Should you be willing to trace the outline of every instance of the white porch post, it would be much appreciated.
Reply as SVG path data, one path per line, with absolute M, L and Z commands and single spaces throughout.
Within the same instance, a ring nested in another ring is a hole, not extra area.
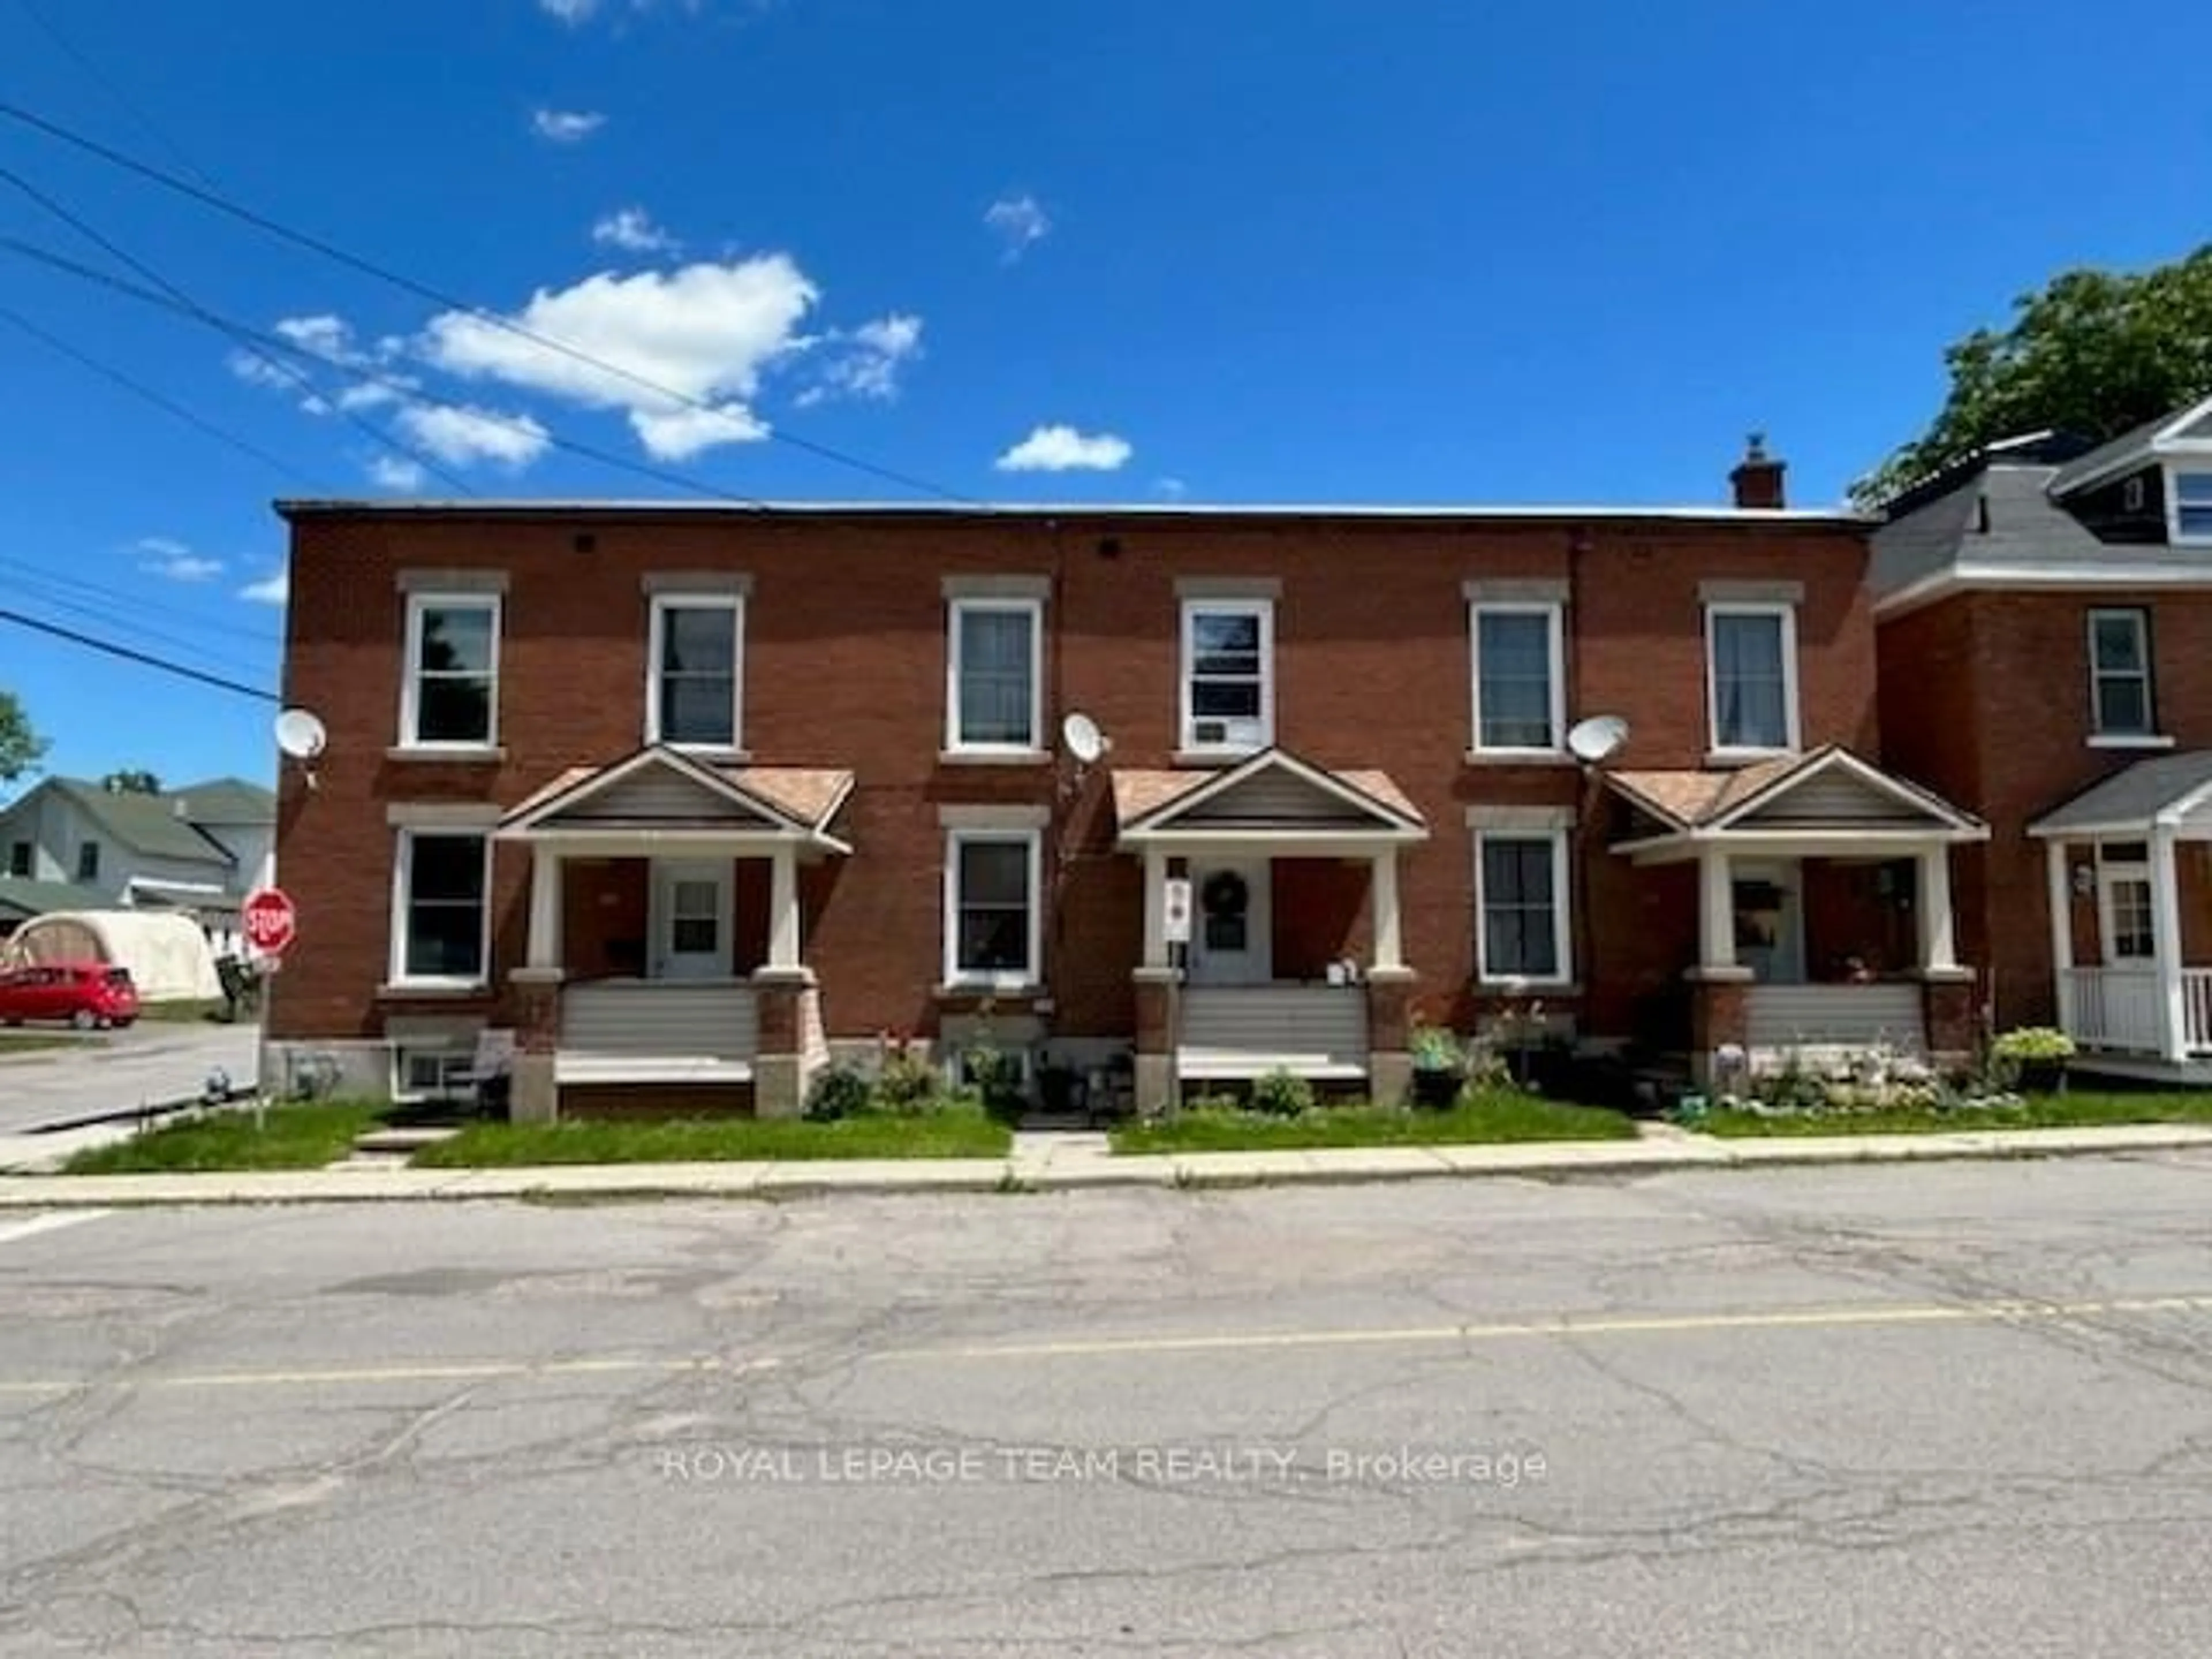
M 1147 969 L 1165 969 L 1170 965 L 1166 937 L 1165 898 L 1167 858 L 1164 852 L 1148 848 L 1143 854 L 1144 879 L 1143 906 L 1143 945 L 1142 966 Z
M 1734 902 L 1731 860 L 1726 850 L 1708 846 L 1699 856 L 1700 902 L 1699 966 L 1707 969 L 1735 967 Z
M 2151 876 L 2160 1050 L 2166 1059 L 2179 1062 L 2187 1056 L 2188 1037 L 2182 966 L 2182 944 L 2176 855 L 2176 832 L 2171 825 L 2155 825 L 2151 837 Z
M 2072 1035 L 2077 1030 L 2076 1011 L 2074 1005 L 2072 905 L 2066 843 L 2060 837 L 2046 841 L 2047 902 L 2049 909 L 2056 1005 L 2060 1029 Z
M 1372 860 L 1371 901 L 1373 914 L 1373 968 L 1377 970 L 1393 970 L 1403 968 L 1402 926 L 1396 851 L 1395 848 L 1376 855 Z
M 1921 852 L 1918 857 L 1919 938 L 1923 970 L 1930 974 L 1945 973 L 1957 969 L 1954 909 L 1950 878 L 1948 843 L 1939 843 Z
M 532 969 L 558 969 L 563 965 L 562 913 L 562 856 L 541 846 L 532 848 L 532 872 L 526 964 Z
M 775 969 L 797 969 L 801 963 L 800 920 L 795 849 L 788 845 L 777 847 L 771 857 L 770 924 L 768 966 Z

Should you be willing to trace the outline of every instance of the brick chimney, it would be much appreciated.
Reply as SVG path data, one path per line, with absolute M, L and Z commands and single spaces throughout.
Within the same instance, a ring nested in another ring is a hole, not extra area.
M 1764 433 L 1753 432 L 1749 435 L 1745 457 L 1729 474 L 1736 507 L 1742 509 L 1781 509 L 1786 506 L 1784 479 L 1787 464 L 1766 454 Z

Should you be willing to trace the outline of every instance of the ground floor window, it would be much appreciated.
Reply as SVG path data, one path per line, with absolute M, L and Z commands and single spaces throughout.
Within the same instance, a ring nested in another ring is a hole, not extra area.
M 1005 987 L 1032 985 L 1038 981 L 1039 932 L 1036 894 L 1040 840 L 1036 832 L 1020 830 L 957 830 L 948 836 L 945 886 L 946 982 Z
M 402 831 L 395 879 L 393 974 L 395 981 L 419 984 L 477 984 L 487 977 L 489 841 L 481 833 Z
M 1568 979 L 1566 840 L 1565 831 L 1485 831 L 1477 835 L 1478 975 L 1484 981 L 1520 980 L 1558 984 Z

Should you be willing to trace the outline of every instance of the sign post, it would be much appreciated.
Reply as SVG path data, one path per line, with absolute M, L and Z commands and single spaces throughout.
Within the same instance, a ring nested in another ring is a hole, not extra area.
M 1170 983 L 1167 1040 L 1171 1082 L 1169 1105 L 1170 1113 L 1179 1113 L 1183 1100 L 1179 1061 L 1182 981 L 1186 974 L 1193 923 L 1193 884 L 1187 877 L 1167 878 L 1164 889 L 1164 939 L 1176 971 Z

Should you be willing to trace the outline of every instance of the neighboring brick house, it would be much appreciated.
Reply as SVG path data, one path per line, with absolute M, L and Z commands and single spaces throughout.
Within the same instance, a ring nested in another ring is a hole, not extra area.
M 2054 433 L 1994 445 L 1899 498 L 1874 540 L 1885 756 L 1895 769 L 1981 813 L 1992 837 L 1962 860 L 1958 900 L 1963 951 L 1984 969 L 1991 1016 L 1999 1026 L 2059 1022 L 2093 1051 L 2087 1062 L 2115 1072 L 2212 1076 L 2212 812 L 2199 813 L 2198 799 L 2212 784 L 2212 401 L 2092 448 Z
M 1782 466 L 1755 451 L 1735 472 L 1738 507 L 1675 510 L 1024 508 L 283 502 L 293 536 L 285 698 L 326 723 L 327 750 L 282 780 L 278 845 L 301 928 L 270 1000 L 271 1079 L 310 1050 L 357 1085 L 428 1089 L 487 1024 L 518 1033 L 517 1112 L 711 1105 L 793 1111 L 823 1054 L 907 1035 L 953 1057 L 985 1034 L 1039 1066 L 1128 1083 L 1138 1103 L 1279 1066 L 1383 1096 L 1403 1087 L 1412 1020 L 1474 1029 L 1508 1006 L 1583 1041 L 1691 1058 L 1738 1042 L 1964 1040 L 1965 979 L 1951 946 L 1948 853 L 1977 823 L 1874 769 L 1879 750 L 1865 521 L 1782 507 Z M 1569 729 L 1600 713 L 1626 720 L 1627 743 L 1589 769 L 1567 753 Z M 1195 900 L 1186 988 L 1174 996 L 1168 896 L 1185 878 Z M 1060 738 L 1080 712 L 1112 745 L 1085 766 Z

